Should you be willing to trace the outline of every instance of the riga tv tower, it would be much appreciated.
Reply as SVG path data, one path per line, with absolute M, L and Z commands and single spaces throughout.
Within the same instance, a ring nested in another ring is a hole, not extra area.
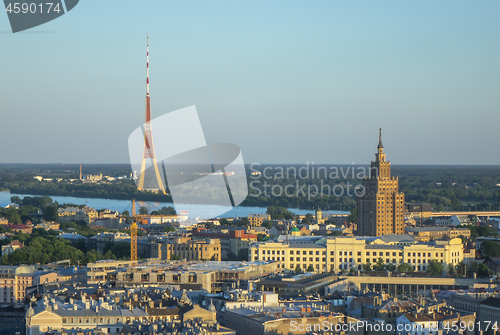
M 144 128 L 144 151 L 140 171 L 139 179 L 137 187 L 138 190 L 144 190 L 144 182 L 146 166 L 146 160 L 147 158 L 151 159 L 152 165 L 153 165 L 158 185 L 159 191 L 166 194 L 160 174 L 155 154 L 153 142 L 151 122 L 151 110 L 149 88 L 149 49 L 148 36 L 147 39 L 147 70 L 146 93 L 146 120 Z

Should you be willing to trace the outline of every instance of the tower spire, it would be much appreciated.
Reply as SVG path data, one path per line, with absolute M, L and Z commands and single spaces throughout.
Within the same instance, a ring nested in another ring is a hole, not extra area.
M 149 38 L 147 35 L 147 80 L 146 84 L 147 92 L 147 96 L 149 96 Z
M 379 141 L 378 148 L 383 148 L 382 139 L 382 135 L 381 128 L 379 128 Z

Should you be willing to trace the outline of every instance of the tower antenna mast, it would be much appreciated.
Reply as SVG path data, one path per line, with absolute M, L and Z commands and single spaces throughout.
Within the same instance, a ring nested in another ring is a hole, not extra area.
M 153 142 L 151 122 L 151 109 L 149 87 L 149 37 L 147 37 L 147 69 L 146 92 L 146 121 L 144 129 L 145 134 L 144 139 L 144 152 L 141 165 L 138 184 L 137 189 L 141 191 L 144 190 L 144 183 L 146 167 L 146 159 L 151 159 L 159 189 L 160 193 L 166 194 L 162 179 L 161 178 L 155 154 Z

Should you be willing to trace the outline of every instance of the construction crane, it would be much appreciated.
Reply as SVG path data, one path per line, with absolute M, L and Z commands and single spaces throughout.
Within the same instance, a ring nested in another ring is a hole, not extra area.
M 136 212 L 135 199 L 133 199 L 132 202 L 132 223 L 130 228 L 131 248 L 131 253 L 130 260 L 133 261 L 137 261 L 137 227 L 136 218 L 137 220 Z

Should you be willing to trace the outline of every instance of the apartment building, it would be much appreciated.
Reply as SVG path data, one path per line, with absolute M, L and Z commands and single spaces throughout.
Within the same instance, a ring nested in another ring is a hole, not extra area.
M 173 258 L 191 261 L 205 260 L 220 261 L 222 253 L 222 247 L 219 239 L 209 239 L 211 238 L 203 240 L 193 240 L 177 239 L 163 243 L 159 246 L 160 250 L 161 259 L 166 259 L 168 260 Z
M 247 216 L 251 226 L 261 226 L 264 221 L 268 221 L 271 220 L 271 216 L 268 214 L 251 214 Z
M 3 256 L 11 254 L 18 249 L 24 247 L 24 243 L 21 242 L 17 240 L 13 240 L 12 242 L 6 245 L 2 245 L 1 249 L 2 253 L 0 254 Z
M 202 238 L 219 239 L 221 244 L 222 257 L 224 258 L 228 256 L 229 253 L 234 253 L 236 256 L 240 250 L 247 248 L 252 243 L 257 241 L 257 234 L 251 234 L 247 233 L 243 230 L 222 230 L 219 232 L 215 232 L 209 231 L 203 228 L 194 228 L 192 231 L 193 238 Z
M 446 266 L 449 264 L 456 265 L 463 260 L 463 245 L 461 239 L 454 239 L 447 241 L 435 241 L 424 243 L 400 243 L 390 239 L 379 238 L 374 240 L 357 237 L 318 237 L 318 239 L 290 240 L 288 244 L 284 242 L 258 242 L 249 246 L 249 257 L 251 261 L 264 260 L 274 260 L 279 262 L 279 268 L 293 270 L 297 267 L 306 270 L 310 265 L 318 272 L 350 270 L 361 270 L 364 263 L 376 264 L 380 258 L 384 264 L 391 264 L 398 265 L 402 263 L 408 263 L 412 265 L 415 271 L 425 271 L 430 260 L 435 260 L 442 263 Z
M 82 208 L 74 207 L 68 207 L 64 208 L 58 208 L 59 219 L 59 223 L 63 223 L 80 221 L 84 221 L 87 225 L 92 223 L 99 217 L 98 212 L 94 208 L 86 207 Z
M 12 305 L 18 303 L 23 303 L 26 296 L 26 288 L 40 284 L 53 282 L 57 281 L 57 273 L 53 272 L 47 272 L 36 270 L 34 266 L 20 265 L 22 266 L 0 266 L 0 303 Z
M 413 237 L 419 241 L 423 241 L 423 242 L 442 238 L 446 236 L 451 239 L 456 238 L 463 236 L 470 239 L 471 234 L 470 229 L 466 228 L 437 227 L 405 227 L 405 232 Z

